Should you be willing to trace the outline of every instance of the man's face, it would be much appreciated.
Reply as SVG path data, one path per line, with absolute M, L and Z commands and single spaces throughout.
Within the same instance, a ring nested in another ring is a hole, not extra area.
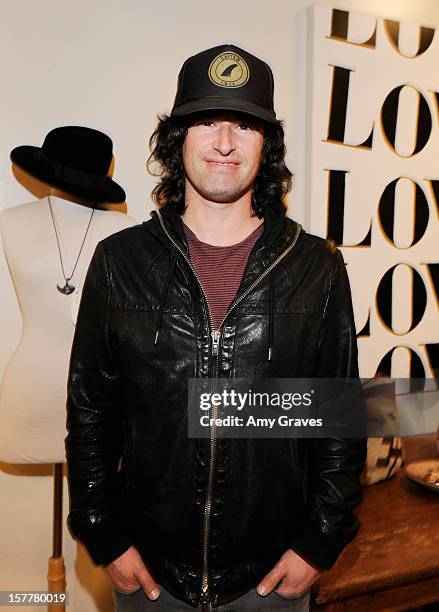
M 198 115 L 190 124 L 183 146 L 183 163 L 186 176 L 187 188 L 192 188 L 207 201 L 218 203 L 229 203 L 234 202 L 251 191 L 260 167 L 264 138 L 263 122 L 243 114 L 227 112 Z

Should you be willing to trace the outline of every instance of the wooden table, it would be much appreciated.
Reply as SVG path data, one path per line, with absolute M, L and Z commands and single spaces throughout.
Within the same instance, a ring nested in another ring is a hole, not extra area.
M 373 612 L 410 610 L 429 603 L 439 602 L 439 494 L 424 488 L 409 480 L 402 467 L 394 477 L 387 481 L 364 487 L 364 501 L 355 511 L 362 525 L 357 537 L 345 548 L 332 569 L 323 573 L 319 581 L 313 588 L 314 593 L 312 609 L 330 612 Z M 404 438 L 403 442 L 406 456 L 406 464 L 412 461 L 438 458 L 435 435 Z

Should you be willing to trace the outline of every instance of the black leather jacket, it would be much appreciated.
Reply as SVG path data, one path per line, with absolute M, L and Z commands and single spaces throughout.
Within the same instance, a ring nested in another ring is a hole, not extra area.
M 365 456 L 366 440 L 322 439 L 189 439 L 187 435 L 187 379 L 194 377 L 358 377 L 356 337 L 349 284 L 341 252 L 326 240 L 305 232 L 296 222 L 267 208 L 264 214 L 264 231 L 252 251 L 239 289 L 222 324 L 217 352 L 211 336 L 211 320 L 208 305 L 188 258 L 187 243 L 179 215 L 168 204 L 150 220 L 107 237 L 98 243 L 85 280 L 72 349 L 68 384 L 67 453 L 71 508 L 68 521 L 72 534 L 84 543 L 95 563 L 106 565 L 134 544 L 157 581 L 177 597 L 196 607 L 203 592 L 215 608 L 254 588 L 289 547 L 320 569 L 330 568 L 345 545 L 355 536 L 359 524 L 352 510 L 362 499 L 358 478 Z

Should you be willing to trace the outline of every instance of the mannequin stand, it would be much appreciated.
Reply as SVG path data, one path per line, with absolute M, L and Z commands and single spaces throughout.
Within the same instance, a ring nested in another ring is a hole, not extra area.
M 53 512 L 53 536 L 52 555 L 48 561 L 48 573 L 47 575 L 49 592 L 64 592 L 66 588 L 64 559 L 62 555 L 62 522 L 63 482 L 63 463 L 56 463 L 54 466 L 54 489 Z M 50 603 L 47 608 L 48 612 L 64 612 L 65 608 L 64 603 Z

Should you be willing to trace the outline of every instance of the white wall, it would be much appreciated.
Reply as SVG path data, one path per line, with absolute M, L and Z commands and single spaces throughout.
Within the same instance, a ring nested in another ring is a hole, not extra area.
M 148 217 L 151 206 L 149 195 L 154 181 L 146 173 L 147 141 L 154 127 L 156 114 L 171 109 L 179 69 L 185 58 L 203 49 L 225 42 L 232 42 L 267 60 L 273 68 L 276 81 L 276 106 L 278 115 L 285 120 L 289 163 L 296 176 L 288 213 L 302 223 L 305 217 L 306 101 L 306 7 L 312 3 L 306 0 L 223 0 L 219 4 L 196 0 L 153 2 L 149 0 L 76 0 L 70 3 L 52 0 L 3 0 L 0 7 L 0 56 L 4 58 L 0 68 L 0 205 L 2 209 L 35 199 L 12 177 L 8 153 L 13 147 L 24 144 L 41 145 L 45 134 L 55 126 L 78 124 L 100 129 L 112 136 L 116 161 L 114 177 L 127 191 L 128 213 L 140 222 Z M 24 468 L 2 464 L 0 468 L 0 538 L 3 553 L 0 558 L 0 590 L 45 589 L 48 558 L 51 546 L 51 511 L 52 483 L 46 468 Z M 66 531 L 64 545 L 71 610 L 84 612 L 112 610 L 110 596 L 104 573 L 94 567 Z M 431 25 L 439 24 L 439 6 L 435 0 L 347 0 L 339 4 L 323 0 L 320 4 Z M 21 320 L 11 280 L 0 248 L 0 373 L 4 368 L 17 344 L 21 328 Z

